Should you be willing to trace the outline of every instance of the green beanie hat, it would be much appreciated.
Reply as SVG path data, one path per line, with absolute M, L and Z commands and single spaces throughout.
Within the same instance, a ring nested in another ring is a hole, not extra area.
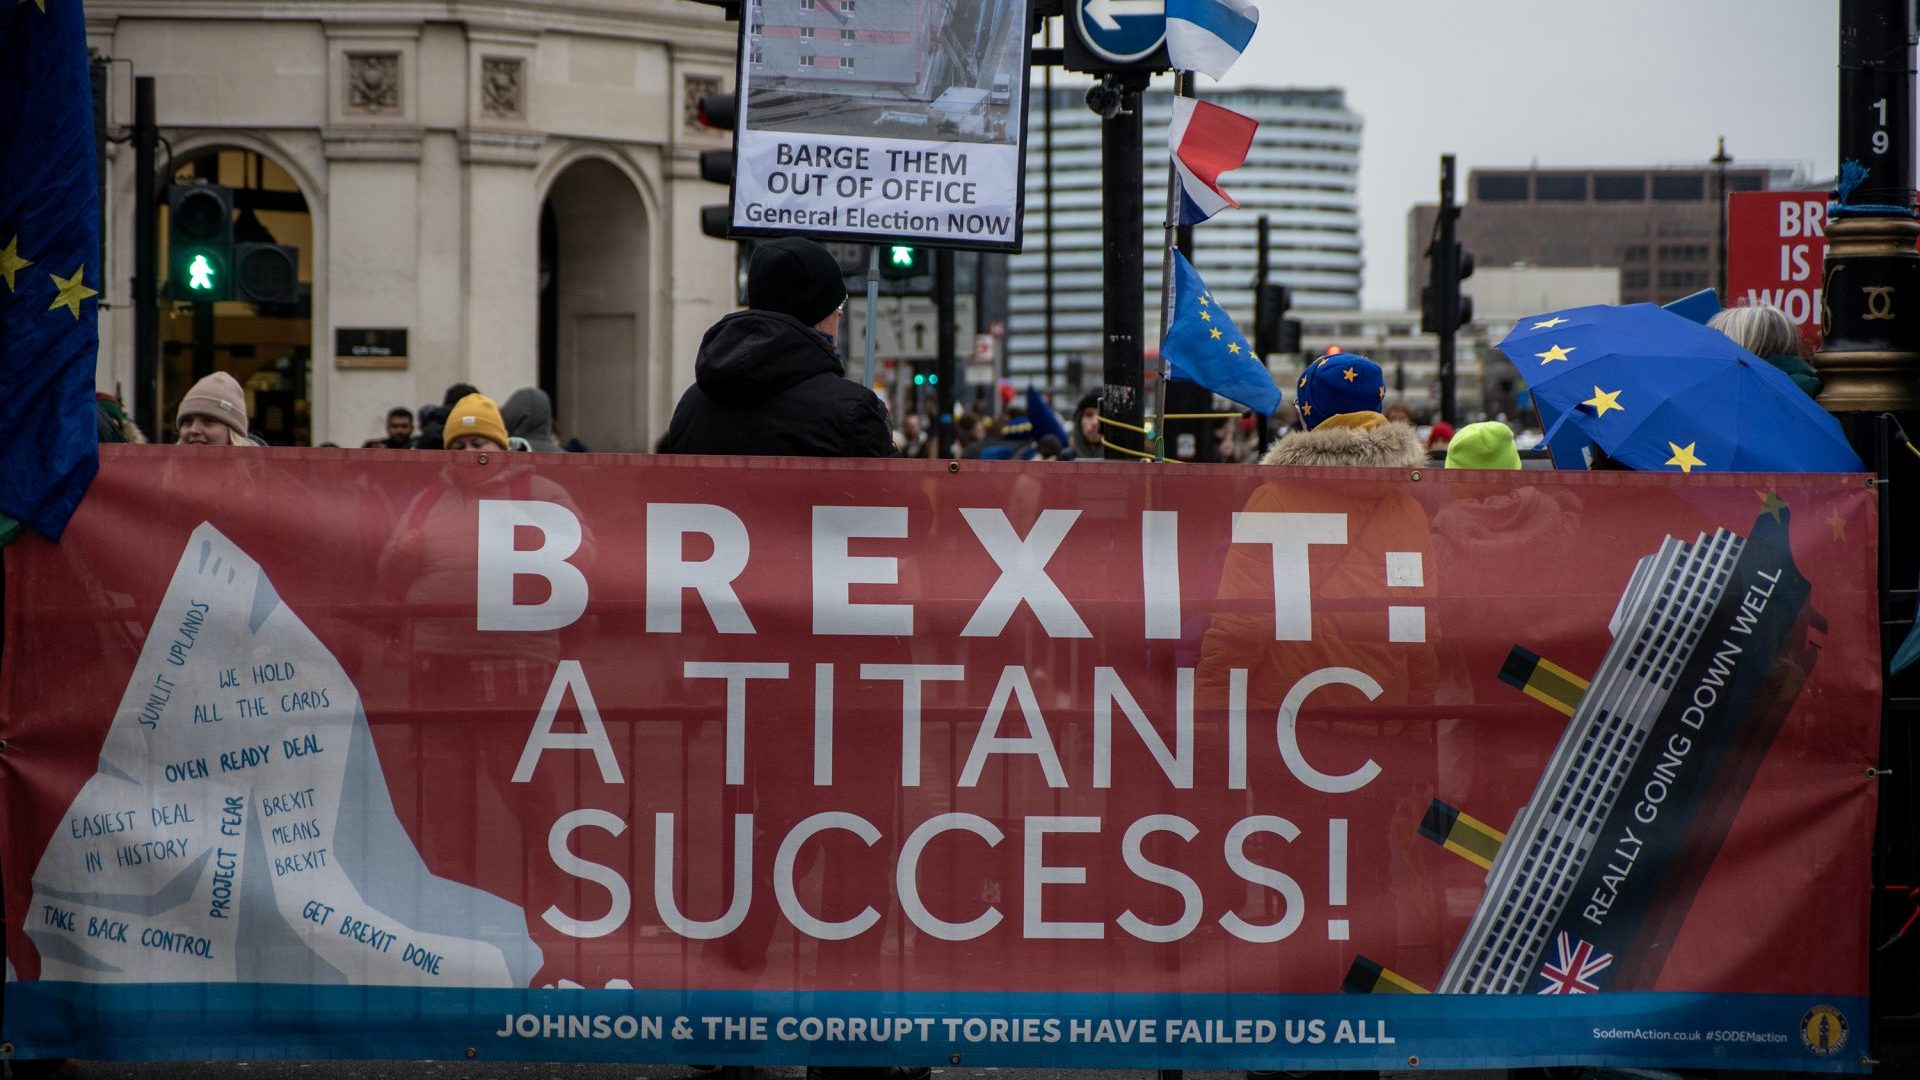
M 1445 468 L 1520 470 L 1522 466 L 1514 441 L 1512 430 L 1504 422 L 1486 421 L 1463 426 L 1455 434 L 1448 446 Z

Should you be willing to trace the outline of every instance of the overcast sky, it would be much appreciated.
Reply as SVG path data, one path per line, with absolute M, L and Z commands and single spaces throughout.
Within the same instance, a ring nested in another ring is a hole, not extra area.
M 1737 163 L 1800 163 L 1822 178 L 1835 173 L 1836 141 L 1838 0 L 1313 0 L 1260 0 L 1260 30 L 1224 83 L 1228 85 L 1342 86 L 1365 122 L 1360 183 L 1366 263 L 1362 304 L 1371 307 L 1401 306 L 1405 298 L 1406 216 L 1411 204 L 1437 200 L 1439 155 L 1457 155 L 1460 199 L 1467 198 L 1466 176 L 1474 167 L 1665 164 L 1703 161 L 1713 155 L 1718 135 Z M 1212 82 L 1202 75 L 1199 97 Z

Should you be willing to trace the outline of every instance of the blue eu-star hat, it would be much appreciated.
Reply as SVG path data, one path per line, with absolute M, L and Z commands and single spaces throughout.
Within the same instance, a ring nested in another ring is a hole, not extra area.
M 1318 358 L 1308 366 L 1299 383 L 1296 398 L 1301 416 L 1307 428 L 1312 429 L 1329 417 L 1346 413 L 1382 411 L 1385 395 L 1383 374 L 1379 366 L 1367 357 L 1355 354 L 1337 353 Z

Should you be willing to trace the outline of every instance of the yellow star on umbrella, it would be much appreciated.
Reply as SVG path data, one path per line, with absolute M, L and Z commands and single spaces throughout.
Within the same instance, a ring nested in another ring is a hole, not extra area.
M 1210 328 L 1209 331 L 1210 339 L 1220 339 L 1222 336 L 1222 331 L 1218 328 Z
M 1577 346 L 1569 349 L 1554 344 L 1547 352 L 1533 354 L 1541 359 L 1542 365 L 1556 361 L 1566 361 L 1569 353 L 1577 350 Z
M 1357 371 L 1351 368 L 1344 370 L 1343 377 L 1346 382 L 1352 382 L 1356 380 L 1357 376 Z
M 47 310 L 51 311 L 66 307 L 77 321 L 81 302 L 87 298 L 97 296 L 97 291 L 85 286 L 83 280 L 85 267 L 83 263 L 70 277 L 63 279 L 56 274 L 49 274 L 55 284 L 57 291 L 56 297 Z
M 1695 455 L 1696 442 L 1691 442 L 1684 447 L 1670 441 L 1669 445 L 1674 455 L 1664 463 L 1678 467 L 1685 473 L 1690 473 L 1692 468 L 1698 466 L 1704 467 L 1706 463 Z
M 1548 320 L 1534 323 L 1531 328 L 1535 330 L 1542 329 L 1550 329 L 1569 321 L 1563 318 L 1557 316 Z
M 15 291 L 15 276 L 19 270 L 33 265 L 32 261 L 19 257 L 17 253 L 19 239 L 16 234 L 7 246 L 0 248 L 0 277 L 3 277 L 10 291 Z
M 1596 418 L 1603 417 L 1609 410 L 1618 411 L 1625 411 L 1623 406 L 1618 404 L 1617 399 L 1623 391 L 1618 390 L 1610 392 L 1603 391 L 1597 385 L 1593 387 L 1595 396 L 1581 403 L 1594 407 Z

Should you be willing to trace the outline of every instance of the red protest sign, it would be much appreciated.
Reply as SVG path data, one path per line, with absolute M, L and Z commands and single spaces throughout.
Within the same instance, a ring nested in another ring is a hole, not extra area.
M 1782 308 L 1800 329 L 1810 351 L 1820 347 L 1824 259 L 1827 247 L 1826 216 L 1830 195 L 1823 191 L 1766 191 L 1730 193 L 1728 205 L 1727 307 L 1764 303 Z
M 1732 193 L 1728 200 L 1727 306 L 1764 303 L 1782 308 L 1800 329 L 1810 348 L 1819 348 L 1822 274 L 1826 247 L 1825 218 L 1828 196 L 1825 192 L 1767 191 Z

